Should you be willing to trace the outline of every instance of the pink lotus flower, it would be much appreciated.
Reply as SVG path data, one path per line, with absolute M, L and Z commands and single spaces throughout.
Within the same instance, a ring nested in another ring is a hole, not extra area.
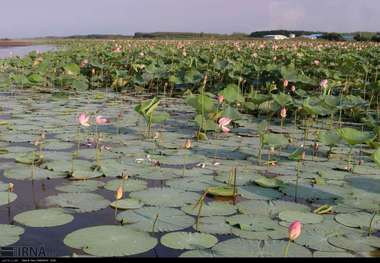
M 96 124 L 99 125 L 104 125 L 110 122 L 109 121 L 107 118 L 106 118 L 102 116 L 96 116 Z
M 232 120 L 230 118 L 226 117 L 221 117 L 223 118 L 219 119 L 218 124 L 219 124 L 219 128 L 221 128 L 224 133 L 228 133 L 230 130 L 230 129 L 226 127 L 226 126 L 230 124 Z
M 283 86 L 286 88 L 288 86 L 289 82 L 288 80 L 284 80 L 283 82 Z
M 87 127 L 91 125 L 88 123 L 90 119 L 90 116 L 88 116 L 84 113 L 80 113 L 78 120 L 80 124 L 81 125 Z
M 219 104 L 223 103 L 224 99 L 224 96 L 223 95 L 219 95 L 217 98 L 219 103 L 221 103 Z
M 326 79 L 325 79 L 320 82 L 320 86 L 324 89 L 326 89 L 328 84 L 328 80 Z
M 294 241 L 295 240 L 300 236 L 301 232 L 301 222 L 299 221 L 295 221 L 289 226 L 288 231 L 288 236 L 289 240 L 290 240 Z
M 318 60 L 314 60 L 314 64 L 318 66 L 319 64 L 320 66 L 320 61 Z

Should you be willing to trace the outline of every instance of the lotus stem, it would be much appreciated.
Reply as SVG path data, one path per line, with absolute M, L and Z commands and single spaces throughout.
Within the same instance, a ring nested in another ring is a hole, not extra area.
M 284 257 L 288 257 L 288 252 L 291 241 L 289 238 L 286 248 L 285 246 Z
M 236 197 L 237 189 L 236 185 L 237 179 L 237 169 L 235 166 L 233 169 L 233 177 L 234 175 L 233 179 L 234 177 L 233 184 L 233 203 L 235 206 L 236 202 Z
M 154 232 L 156 223 L 157 223 L 159 217 L 159 213 L 157 213 L 152 227 L 152 235 Z
M 295 197 L 295 202 L 297 202 L 298 188 L 299 181 L 300 167 L 300 161 L 297 162 L 297 167 L 296 182 Z
M 369 237 L 372 233 L 372 228 L 373 222 L 376 216 L 378 211 L 376 210 L 375 210 L 372 217 L 371 218 L 369 226 L 368 235 Z
M 80 144 L 80 125 L 78 125 L 77 132 L 77 139 L 76 137 L 77 141 L 77 147 L 75 155 L 77 157 L 79 156 Z
M 32 160 L 32 181 L 34 181 L 35 177 L 35 150 L 33 151 Z

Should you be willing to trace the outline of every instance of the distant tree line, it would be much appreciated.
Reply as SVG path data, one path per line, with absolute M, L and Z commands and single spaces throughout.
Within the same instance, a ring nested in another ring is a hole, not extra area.
M 311 31 L 305 31 L 297 30 L 293 31 L 287 30 L 271 30 L 269 31 L 259 31 L 253 32 L 249 35 L 252 37 L 261 38 L 267 35 L 283 35 L 288 36 L 291 34 L 295 34 L 296 37 L 303 35 L 319 34 L 323 34 L 323 32 Z

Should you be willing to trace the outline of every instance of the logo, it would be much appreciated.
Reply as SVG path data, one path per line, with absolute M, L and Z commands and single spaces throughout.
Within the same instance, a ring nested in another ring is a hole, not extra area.
M 52 250 L 42 246 L 37 247 L 25 246 L 13 246 L 11 247 L 1 247 L 0 250 L 0 258 L 3 257 L 29 257 L 27 258 L 34 257 L 39 257 L 37 258 L 46 257 L 53 257 L 55 256 Z

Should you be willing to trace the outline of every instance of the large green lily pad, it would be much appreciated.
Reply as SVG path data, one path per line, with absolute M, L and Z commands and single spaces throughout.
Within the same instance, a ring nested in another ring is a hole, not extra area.
M 11 245 L 15 243 L 19 240 L 21 235 L 24 233 L 24 229 L 21 227 L 12 225 L 4 224 L 0 224 L 0 234 L 1 232 L 0 239 L 0 247 L 5 247 Z
M 211 203 L 204 204 L 202 207 L 200 216 L 222 216 L 231 215 L 235 213 L 236 212 L 236 208 L 232 204 L 225 202 L 209 202 Z M 182 207 L 182 211 L 183 211 L 188 214 L 196 216 L 197 214 L 198 216 L 198 212 L 200 205 L 194 206 L 194 204 L 190 205 L 189 205 Z
M 109 206 L 110 202 L 98 194 L 90 193 L 62 193 L 57 195 L 47 197 L 46 200 L 47 205 L 52 206 L 57 206 L 65 209 L 70 212 L 82 213 L 95 211 L 103 209 Z
M 250 240 L 238 238 L 234 238 L 219 243 L 211 249 L 216 257 L 284 257 L 284 250 L 287 245 L 288 241 L 272 240 L 266 240 L 260 241 L 254 240 Z M 293 243 L 289 245 L 288 257 L 311 257 L 311 252 L 307 249 L 303 247 Z
M 11 203 L 17 199 L 17 194 L 16 194 L 12 192 L 0 192 L 0 206 L 1 206 Z
M 199 199 L 200 195 L 193 192 L 189 192 L 181 190 L 169 188 L 149 188 L 149 189 L 141 191 L 130 193 L 130 197 L 140 200 L 146 204 L 154 206 L 177 207 L 182 206 L 186 204 L 190 204 L 194 203 Z
M 119 222 L 120 220 L 122 224 L 126 224 L 132 228 L 140 231 L 155 232 L 163 232 L 174 231 L 184 229 L 193 225 L 195 221 L 194 218 L 186 214 L 180 210 L 174 208 L 160 207 L 144 207 L 136 210 L 126 211 L 118 214 L 116 218 Z
M 139 232 L 124 226 L 106 225 L 97 226 L 80 229 L 68 234 L 63 241 L 67 246 L 78 249 L 81 249 L 88 254 L 100 257 L 115 257 L 135 255 L 143 253 L 152 249 L 157 245 L 158 241 L 147 233 Z
M 14 218 L 14 221 L 21 224 L 31 227 L 53 227 L 57 226 L 64 225 L 71 222 L 74 218 L 73 216 L 64 212 L 64 210 L 57 208 L 50 208 L 48 209 L 40 209 L 27 211 L 16 215 Z
M 215 236 L 208 234 L 202 233 L 180 232 L 173 232 L 164 235 L 161 239 L 161 244 L 167 247 L 174 249 L 204 249 L 209 248 L 215 245 L 219 241 Z

